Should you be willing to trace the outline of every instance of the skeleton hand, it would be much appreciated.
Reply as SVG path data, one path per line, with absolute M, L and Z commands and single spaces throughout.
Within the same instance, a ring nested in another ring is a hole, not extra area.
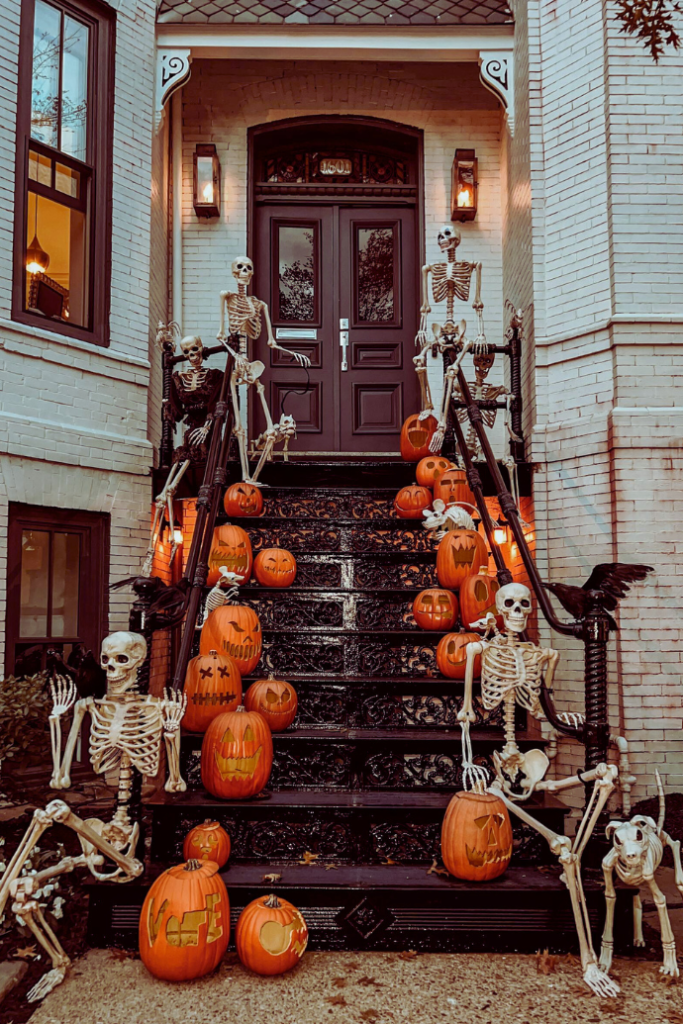
M 296 363 L 302 367 L 307 368 L 311 366 L 311 361 L 309 357 L 297 351 L 291 350 L 279 345 L 275 342 L 269 342 L 268 343 L 269 347 L 279 350 L 292 356 Z
M 191 431 L 188 436 L 189 443 L 192 445 L 198 445 L 204 442 L 208 435 L 210 428 L 210 424 L 207 423 L 202 426 Z
M 50 715 L 51 718 L 58 718 L 70 710 L 73 706 L 77 698 L 77 692 L 75 684 L 71 678 L 67 679 L 58 675 L 55 679 L 50 681 L 50 689 L 53 702 L 53 706 Z
M 185 713 L 187 705 L 187 694 L 176 691 L 164 689 L 163 725 L 164 735 L 171 736 L 180 729 L 181 721 Z

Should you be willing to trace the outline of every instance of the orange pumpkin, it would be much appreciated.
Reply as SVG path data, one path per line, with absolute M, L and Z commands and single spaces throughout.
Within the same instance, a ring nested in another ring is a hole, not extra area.
M 207 818 L 204 823 L 196 826 L 189 832 L 184 841 L 183 848 L 183 855 L 186 860 L 194 859 L 203 861 L 210 860 L 214 862 L 221 868 L 227 863 L 230 854 L 231 844 L 229 835 L 217 822 Z
M 262 650 L 262 632 L 259 619 L 256 613 L 251 607 L 242 605 L 224 605 L 211 612 L 201 631 L 200 638 L 200 654 L 204 655 L 215 649 L 232 659 L 241 675 L 247 675 L 255 669 L 260 659 Z
M 442 859 L 450 874 L 459 879 L 471 881 L 487 881 L 501 875 L 509 865 L 512 853 L 512 830 L 507 808 L 500 798 L 491 793 L 479 794 L 464 791 L 455 794 L 448 805 L 442 825 L 441 840 Z
M 482 639 L 477 633 L 449 633 L 441 639 L 437 647 L 436 654 L 437 666 L 444 676 L 451 679 L 464 679 L 466 670 L 466 647 L 471 642 L 478 642 Z M 474 662 L 474 675 L 479 677 L 481 669 L 481 656 L 477 655 Z
M 465 471 L 455 468 L 450 468 L 434 483 L 434 499 L 441 499 L 447 504 L 462 504 L 476 506 L 475 497 L 468 485 Z
M 206 731 L 202 745 L 201 762 L 202 783 L 209 793 L 220 799 L 243 799 L 251 797 L 260 792 L 268 782 L 273 760 L 273 747 L 270 729 L 263 717 L 256 712 L 249 712 L 241 705 L 236 711 L 223 713 L 215 718 Z
M 441 586 L 451 589 L 458 589 L 463 581 L 469 576 L 477 574 L 482 565 L 486 565 L 488 561 L 488 551 L 484 540 L 476 530 L 457 529 L 447 532 L 438 546 L 436 567 L 438 580 Z
M 428 488 L 416 485 L 401 487 L 394 500 L 394 508 L 399 518 L 406 519 L 423 519 L 423 510 L 430 508 L 432 501 L 432 495 Z
M 434 416 L 429 416 L 421 421 L 416 413 L 406 419 L 403 425 L 400 438 L 400 452 L 404 461 L 417 462 L 421 459 L 430 455 L 429 444 L 439 424 Z
M 214 862 L 193 859 L 164 871 L 154 882 L 145 897 L 141 912 L 139 926 L 139 948 L 141 959 L 151 974 L 158 978 L 171 981 L 184 981 L 202 977 L 215 969 L 222 959 L 228 946 L 230 930 L 230 912 L 228 896 L 225 885 L 218 874 L 218 865 Z
M 415 598 L 413 604 L 413 616 L 420 627 L 430 630 L 450 630 L 456 622 L 458 611 L 458 602 L 456 596 L 450 591 L 444 589 L 435 588 L 422 591 Z
M 236 926 L 235 941 L 238 956 L 244 966 L 260 975 L 278 975 L 290 970 L 298 964 L 305 951 L 308 940 L 308 928 L 300 911 L 285 899 L 271 895 L 266 897 L 260 897 L 247 905 L 240 916 Z
M 256 711 L 263 716 L 273 732 L 280 732 L 287 728 L 294 720 L 297 714 L 298 700 L 295 689 L 290 683 L 275 679 L 272 675 L 267 679 L 259 680 L 253 683 L 246 692 L 244 704 L 249 711 Z
M 223 566 L 238 576 L 241 582 L 248 580 L 252 570 L 252 548 L 250 540 L 247 534 L 241 527 L 230 524 L 225 524 L 215 528 L 209 557 L 207 582 L 209 586 L 215 585 L 221 578 L 219 570 Z
M 425 458 L 421 459 L 416 468 L 416 477 L 417 483 L 425 487 L 434 488 L 437 483 L 447 471 L 453 468 L 453 464 L 446 458 L 442 456 L 432 455 Z
M 251 483 L 245 481 L 231 484 L 227 489 L 224 496 L 224 508 L 227 515 L 233 517 L 252 517 L 261 515 L 263 508 L 263 497 L 260 488 Z
M 233 659 L 211 650 L 208 655 L 199 655 L 189 662 L 185 679 L 184 692 L 187 696 L 187 706 L 182 722 L 184 729 L 193 732 L 204 732 L 214 717 L 224 711 L 234 710 L 241 702 L 242 694 L 241 676 Z
M 277 588 L 283 588 L 291 586 L 295 579 L 297 571 L 297 564 L 294 556 L 288 550 L 280 548 L 269 548 L 261 551 L 257 554 L 254 564 L 254 571 L 257 581 L 263 586 Z
M 462 622 L 465 628 L 471 628 L 473 623 L 484 618 L 490 613 L 496 616 L 496 623 L 499 629 L 503 630 L 503 617 L 496 612 L 495 596 L 500 587 L 498 580 L 488 575 L 488 568 L 483 566 L 477 575 L 467 577 L 460 586 L 460 605 Z

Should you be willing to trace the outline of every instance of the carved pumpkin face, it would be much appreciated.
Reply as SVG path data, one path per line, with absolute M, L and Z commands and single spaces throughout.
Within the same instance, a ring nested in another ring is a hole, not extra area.
M 489 577 L 487 567 L 482 567 L 477 575 L 468 577 L 460 586 L 460 602 L 462 621 L 465 628 L 472 628 L 472 623 L 484 618 L 490 613 L 496 616 L 496 623 L 499 629 L 503 630 L 503 617 L 497 612 L 495 596 L 500 587 L 497 579 Z
M 233 517 L 252 517 L 261 515 L 263 508 L 263 498 L 260 488 L 248 482 L 239 482 L 231 485 L 227 488 L 224 498 L 224 508 L 227 515 Z
M 456 590 L 467 577 L 478 573 L 480 568 L 488 562 L 488 552 L 485 542 L 478 532 L 472 530 L 456 529 L 447 533 L 440 542 L 437 554 L 437 576 L 441 586 Z
M 287 728 L 294 720 L 297 713 L 298 701 L 296 691 L 290 683 L 271 677 L 267 679 L 256 681 L 250 686 L 245 695 L 245 705 L 249 711 L 256 711 L 263 716 L 273 732 L 280 732 Z
M 204 732 L 214 717 L 222 712 L 233 710 L 241 703 L 242 689 L 240 673 L 233 659 L 219 654 L 212 649 L 207 656 L 200 655 L 189 662 L 184 685 L 184 691 L 188 699 L 187 708 L 182 721 L 183 728 L 191 732 Z
M 268 548 L 258 553 L 254 563 L 254 570 L 256 578 L 262 586 L 280 588 L 290 587 L 296 578 L 297 566 L 295 558 L 288 550 L 280 548 Z
M 243 706 L 232 712 L 227 712 L 216 717 L 207 730 L 202 746 L 201 765 L 202 783 L 211 794 L 222 799 L 243 799 L 254 795 L 262 790 L 269 778 L 273 759 L 272 739 L 269 727 L 262 716 L 255 712 L 248 712 Z
M 400 447 L 401 455 L 404 461 L 417 462 L 421 459 L 430 455 L 429 444 L 438 426 L 436 418 L 432 416 L 420 420 L 418 414 L 408 416 L 403 425 L 400 440 Z
M 454 795 L 448 806 L 443 822 L 441 840 L 443 861 L 449 872 L 457 878 L 473 881 L 486 881 L 499 876 L 505 871 L 510 861 L 512 852 L 512 831 L 508 812 L 503 802 L 493 794 L 478 794 L 471 792 L 461 792 Z
M 232 659 L 241 675 L 246 675 L 254 671 L 261 657 L 262 645 L 262 632 L 258 616 L 251 607 L 242 605 L 225 605 L 211 612 L 206 622 L 202 627 L 200 639 L 200 654 L 207 654 L 212 650 L 216 650 Z
M 450 468 L 434 483 L 434 498 L 443 500 L 447 504 L 456 504 L 475 505 L 475 498 L 467 483 L 466 473 L 462 470 L 455 468 Z
M 428 488 L 421 486 L 412 485 L 401 488 L 394 500 L 394 508 L 399 518 L 406 519 L 422 519 L 423 510 L 429 508 L 432 502 L 432 495 Z
M 207 819 L 203 823 L 196 826 L 189 832 L 184 841 L 183 848 L 183 855 L 186 860 L 194 859 L 202 861 L 206 860 L 215 862 L 219 868 L 223 867 L 228 860 L 231 847 L 230 837 L 218 822 Z
M 425 590 L 417 595 L 413 603 L 413 615 L 418 625 L 424 629 L 435 630 L 447 630 L 452 628 L 457 618 L 458 610 L 458 601 L 454 594 L 447 590 L 435 588 Z
M 139 947 L 141 959 L 149 971 L 157 978 L 174 981 L 189 980 L 200 977 L 215 969 L 223 957 L 229 943 L 230 917 L 228 896 L 224 883 L 217 873 L 218 865 L 211 861 L 190 860 L 185 864 L 178 865 L 167 870 L 154 881 L 143 903 L 139 926 Z
M 438 668 L 446 678 L 455 679 L 464 679 L 466 670 L 466 650 L 468 643 L 477 642 L 481 639 L 476 633 L 449 633 L 441 639 L 437 647 L 436 658 Z M 479 676 L 481 668 L 481 658 L 478 654 L 474 663 L 474 675 Z
M 236 925 L 235 940 L 237 952 L 243 965 L 260 975 L 274 975 L 281 974 L 297 965 L 305 951 L 308 940 L 308 929 L 301 912 L 285 899 L 272 895 L 268 897 L 260 897 L 246 906 Z
M 248 580 L 251 574 L 252 566 L 252 548 L 250 540 L 246 532 L 240 527 L 228 523 L 215 528 L 209 559 L 209 569 L 207 581 L 209 586 L 215 585 L 220 579 L 220 567 L 224 566 L 231 572 L 235 573 L 242 582 Z
M 434 488 L 436 484 L 448 470 L 452 469 L 453 465 L 449 460 L 442 456 L 431 455 L 425 458 L 421 459 L 416 468 L 416 475 L 417 483 L 428 488 Z

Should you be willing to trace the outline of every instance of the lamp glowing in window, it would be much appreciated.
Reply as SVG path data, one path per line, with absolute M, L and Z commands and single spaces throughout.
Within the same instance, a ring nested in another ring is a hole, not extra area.
M 194 184 L 193 203 L 195 211 L 198 217 L 208 218 L 218 216 L 220 212 L 220 164 L 214 144 L 197 144 L 194 155 Z
M 501 545 L 507 542 L 507 531 L 506 527 L 499 527 L 494 528 L 494 540 L 497 545 Z
M 474 150 L 462 150 L 458 149 L 455 153 L 452 169 L 451 202 L 451 218 L 455 221 L 474 220 L 477 212 L 478 170 L 478 162 Z
M 174 543 L 177 545 L 182 545 L 184 540 L 182 530 L 176 528 L 173 535 L 174 539 Z
M 41 246 L 38 240 L 37 231 L 38 207 L 37 196 L 34 200 L 35 215 L 34 220 L 34 233 L 33 238 L 26 252 L 26 267 L 29 273 L 34 274 L 47 272 L 50 262 L 50 257 Z

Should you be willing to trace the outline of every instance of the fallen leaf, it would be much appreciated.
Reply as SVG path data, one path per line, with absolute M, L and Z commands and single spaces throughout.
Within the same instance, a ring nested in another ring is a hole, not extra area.
M 348 1004 L 343 994 L 339 994 L 334 996 L 326 997 L 326 1001 L 332 1005 L 347 1006 Z
M 433 859 L 431 867 L 427 870 L 426 874 L 429 875 L 436 874 L 434 875 L 448 876 L 449 872 L 444 867 L 439 867 L 436 859 Z
M 308 866 L 312 865 L 315 861 L 319 859 L 320 854 L 314 854 L 309 851 L 305 851 L 303 855 L 303 859 L 298 862 L 299 864 Z
M 357 980 L 357 985 L 369 986 L 382 987 L 382 984 L 377 982 L 374 977 L 363 976 Z
M 557 956 L 549 954 L 549 950 L 546 948 L 545 950 L 536 952 L 536 964 L 537 972 L 544 975 L 548 975 L 555 971 L 555 967 L 557 962 Z
M 332 984 L 337 988 L 342 988 L 346 986 L 348 979 L 343 977 L 337 977 L 332 979 Z
M 419 956 L 418 952 L 414 950 L 406 950 L 408 951 L 403 951 L 399 954 L 399 958 L 405 961 L 409 961 L 413 960 Z
M 264 874 L 262 877 L 262 881 L 267 883 L 272 884 L 279 882 L 282 878 L 282 874 L 273 873 L 268 874 Z
M 328 863 L 324 865 L 326 871 L 333 870 L 337 870 L 338 868 L 337 864 Z
M 133 951 L 119 948 L 110 948 L 109 952 L 113 959 L 120 962 L 136 958 L 137 954 Z
M 32 958 L 37 959 L 39 955 L 36 951 L 36 945 L 34 944 L 29 946 L 17 948 L 14 953 L 14 956 L 24 959 Z
M 369 1010 L 362 1011 L 360 1015 L 361 1019 L 367 1021 L 376 1021 L 379 1017 L 379 1011 L 372 1009 L 367 1009 Z
M 398 862 L 390 858 L 385 859 L 387 860 L 380 862 L 385 866 L 392 866 L 397 864 Z

